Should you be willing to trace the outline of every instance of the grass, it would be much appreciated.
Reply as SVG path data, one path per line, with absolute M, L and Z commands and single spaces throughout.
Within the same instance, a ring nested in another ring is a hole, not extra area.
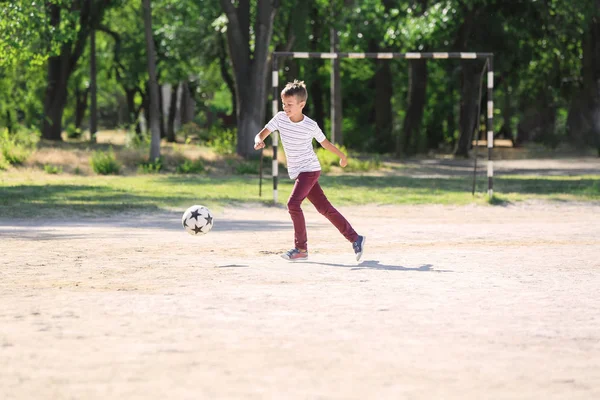
M 116 159 L 115 153 L 112 148 L 108 152 L 98 151 L 94 151 L 90 160 L 90 163 L 94 171 L 98 174 L 105 175 L 114 174 L 118 174 L 121 167 L 121 165 Z
M 8 129 L 4 128 L 0 133 L 0 152 L 2 160 L 0 160 L 0 169 L 7 169 L 9 164 L 16 165 L 20 165 L 24 163 L 33 152 L 38 139 L 37 136 L 24 131 L 20 131 L 14 134 L 9 133 Z
M 258 160 L 242 160 L 234 155 L 221 155 L 214 148 L 193 144 L 162 144 L 160 162 L 147 163 L 147 148 L 128 147 L 115 139 L 126 140 L 123 132 L 102 132 L 97 138 L 110 140 L 92 145 L 83 141 L 52 142 L 42 141 L 30 146 L 35 149 L 23 166 L 13 167 L 0 156 L 0 217 L 22 217 L 84 215 L 92 216 L 124 211 L 165 210 L 184 210 L 193 204 L 203 204 L 214 209 L 229 204 L 249 202 L 272 204 L 271 162 L 267 151 L 264 163 L 263 197 L 259 197 Z M 525 175 L 517 169 L 513 175 L 502 174 L 494 178 L 494 198 L 487 199 L 487 179 L 480 170 L 476 195 L 471 195 L 472 183 L 469 164 L 459 160 L 437 163 L 389 160 L 383 162 L 377 156 L 369 159 L 350 158 L 353 163 L 341 171 L 336 157 L 320 150 L 320 157 L 331 173 L 324 168 L 320 181 L 329 199 L 336 205 L 391 204 L 434 204 L 461 205 L 474 203 L 489 206 L 499 206 L 521 201 L 535 199 L 554 201 L 587 201 L 600 202 L 600 172 L 595 162 L 579 176 L 555 175 Z M 281 167 L 278 188 L 279 206 L 284 207 L 294 182 L 287 178 L 285 169 Z
M 43 168 L 46 173 L 51 174 L 59 174 L 63 172 L 63 168 L 60 166 L 56 166 L 48 164 L 45 164 Z
M 206 169 L 204 162 L 200 159 L 195 160 L 185 160 L 180 164 L 176 168 L 176 172 L 180 174 L 194 174 L 204 172 Z
M 263 197 L 258 197 L 258 178 L 254 176 L 235 176 L 223 177 L 173 174 L 126 176 L 97 176 L 92 179 L 84 176 L 68 175 L 52 175 L 33 172 L 29 174 L 5 172 L 0 175 L 0 217 L 62 216 L 66 214 L 95 215 L 132 210 L 184 210 L 192 204 L 202 204 L 215 209 L 227 204 L 250 202 L 272 203 L 271 185 L 269 179 L 263 182 Z M 449 204 L 458 205 L 474 203 L 498 205 L 530 199 L 569 201 L 600 201 L 600 175 L 543 177 L 508 175 L 495 180 L 495 196 L 490 203 L 486 193 L 478 193 L 473 197 L 470 191 L 470 181 L 464 177 L 438 178 L 419 178 L 403 176 L 374 176 L 340 175 L 336 176 L 323 176 L 320 181 L 329 199 L 337 205 L 386 204 Z M 287 179 L 281 179 L 278 187 L 280 203 L 283 207 L 294 183 Z

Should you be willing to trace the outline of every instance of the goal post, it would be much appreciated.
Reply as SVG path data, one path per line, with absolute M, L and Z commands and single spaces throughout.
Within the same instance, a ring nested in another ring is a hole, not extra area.
M 488 198 L 493 198 L 493 167 L 492 154 L 494 145 L 493 116 L 494 107 L 493 102 L 494 77 L 493 66 L 494 53 L 485 52 L 410 52 L 404 53 L 388 52 L 281 52 L 272 52 L 272 115 L 276 115 L 279 110 L 279 70 L 278 59 L 288 57 L 299 59 L 339 59 L 343 58 L 356 59 L 469 59 L 482 59 L 487 61 L 487 135 L 488 161 L 487 159 Z M 273 202 L 278 203 L 278 148 L 279 136 L 278 132 L 272 132 L 273 154 L 272 173 L 273 181 Z

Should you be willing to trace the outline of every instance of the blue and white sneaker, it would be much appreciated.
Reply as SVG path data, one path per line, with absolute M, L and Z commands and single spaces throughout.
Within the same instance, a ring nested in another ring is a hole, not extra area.
M 281 257 L 287 260 L 293 261 L 306 260 L 308 259 L 308 252 L 306 251 L 303 252 L 298 250 L 299 249 L 294 248 L 281 255 Z
M 364 246 L 366 242 L 366 236 L 361 236 L 359 235 L 357 240 L 352 244 L 353 248 L 356 255 L 356 260 L 359 261 L 364 251 Z

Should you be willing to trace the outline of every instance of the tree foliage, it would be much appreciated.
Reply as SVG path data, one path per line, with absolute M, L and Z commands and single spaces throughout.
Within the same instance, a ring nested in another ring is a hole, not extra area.
M 329 51 L 332 31 L 338 36 L 340 51 L 383 51 L 406 52 L 431 51 L 483 51 L 495 53 L 495 131 L 519 145 L 536 140 L 552 147 L 562 142 L 596 146 L 600 141 L 600 126 L 596 127 L 593 117 L 600 107 L 600 100 L 595 93 L 600 71 L 598 4 L 597 0 L 566 1 L 556 0 L 462 0 L 300 0 L 285 2 L 269 0 L 153 0 L 152 36 L 156 51 L 157 80 L 160 86 L 171 85 L 176 95 L 184 91 L 196 105 L 194 119 L 203 129 L 237 120 L 239 154 L 250 155 L 248 140 L 269 116 L 267 103 L 270 92 L 269 55 L 272 50 Z M 142 111 L 149 113 L 147 61 L 139 0 L 91 1 L 46 0 L 37 2 L 17 0 L 0 3 L 0 116 L 0 125 L 11 127 L 21 124 L 41 128 L 50 115 L 55 129 L 87 121 L 80 113 L 89 79 L 87 33 L 93 22 L 97 29 L 98 88 L 104 126 L 136 123 Z M 410 154 L 439 148 L 464 154 L 485 120 L 476 115 L 477 108 L 487 100 L 478 98 L 479 78 L 484 64 L 477 61 L 437 60 L 419 64 L 405 60 L 341 60 L 344 146 L 359 150 Z M 281 80 L 304 79 L 310 87 L 307 111 L 329 132 L 330 80 L 331 63 L 325 60 L 281 60 Z M 57 79 L 49 71 L 68 70 L 64 96 L 64 114 L 55 110 L 61 106 L 62 93 L 47 92 Z M 172 125 L 173 115 L 164 100 L 159 100 L 162 125 Z M 85 4 L 92 4 L 93 12 L 85 15 Z M 114 111 L 125 106 L 126 113 Z M 125 122 L 115 116 L 127 115 Z

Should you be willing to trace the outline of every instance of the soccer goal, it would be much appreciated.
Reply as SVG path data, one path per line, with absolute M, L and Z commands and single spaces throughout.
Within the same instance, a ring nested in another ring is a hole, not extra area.
M 384 52 L 368 52 L 364 53 L 352 52 L 272 52 L 272 112 L 274 116 L 279 110 L 279 72 L 278 59 L 288 57 L 302 59 L 314 58 L 319 59 L 340 59 L 344 58 L 357 59 L 474 59 L 484 59 L 487 63 L 487 136 L 488 159 L 487 161 L 488 195 L 491 199 L 493 195 L 493 168 L 492 153 L 494 145 L 493 120 L 493 91 L 494 85 L 493 62 L 494 53 L 468 52 L 426 52 L 406 53 Z M 278 163 L 277 159 L 278 153 L 278 131 L 271 134 L 273 147 L 272 175 L 273 181 L 273 200 L 276 204 L 278 200 Z

